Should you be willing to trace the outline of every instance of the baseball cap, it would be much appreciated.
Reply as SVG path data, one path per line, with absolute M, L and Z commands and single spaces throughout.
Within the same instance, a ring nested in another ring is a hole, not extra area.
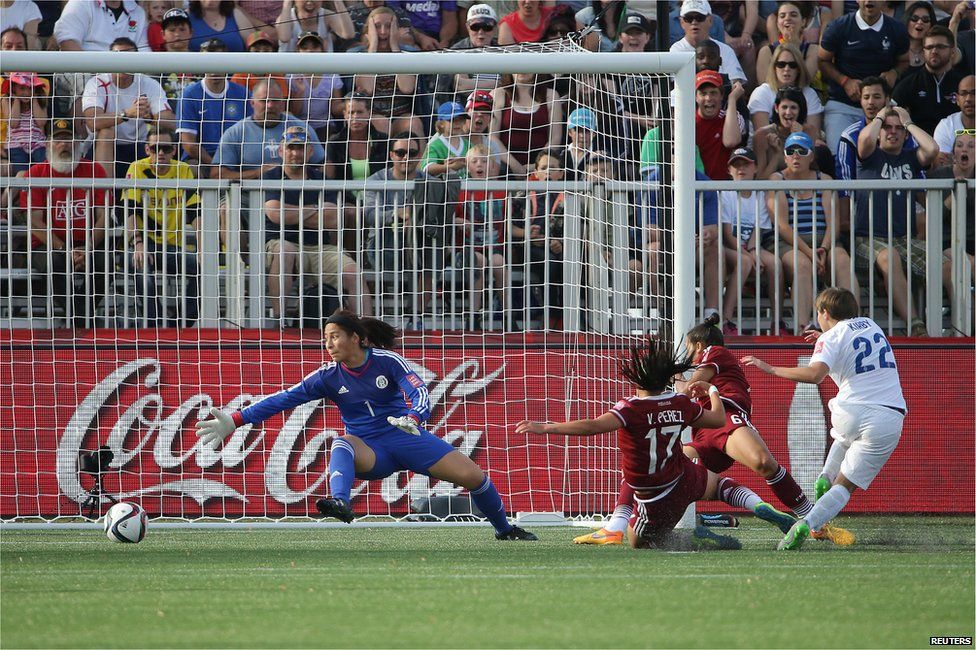
M 696 13 L 707 16 L 711 14 L 712 12 L 709 2 L 706 0 L 684 0 L 681 5 L 680 12 L 680 16 Z
M 183 22 L 187 24 L 191 24 L 189 14 L 184 9 L 178 8 L 174 8 L 169 10 L 165 13 L 161 22 L 161 25 L 164 29 L 168 23 L 177 22 Z
M 314 31 L 306 31 L 299 34 L 295 45 L 301 45 L 303 41 L 307 40 L 312 39 L 316 40 L 319 44 L 324 44 L 322 39 L 318 32 Z
M 811 150 L 814 148 L 814 143 L 811 137 L 806 132 L 794 132 L 787 137 L 784 143 L 784 149 L 794 145 L 799 145 Z
M 493 109 L 493 97 L 489 92 L 482 90 L 471 92 L 466 101 L 465 110 L 469 112 L 476 110 L 487 110 L 489 111 Z
M 755 154 L 750 148 L 737 148 L 732 153 L 729 158 L 730 165 L 734 160 L 741 159 L 747 160 L 756 163 L 757 161 Z
M 597 124 L 596 116 L 590 108 L 578 108 L 571 113 L 567 121 L 567 129 L 576 129 L 580 128 L 590 130 L 596 130 Z
M 299 143 L 304 144 L 309 142 L 309 136 L 307 130 L 303 127 L 297 126 L 293 126 L 286 129 L 283 135 L 283 139 L 282 140 L 285 145 L 290 144 Z
M 438 120 L 450 121 L 459 116 L 465 115 L 465 109 L 459 102 L 445 102 L 438 107 L 437 116 Z
M 476 4 L 469 8 L 467 13 L 466 24 L 470 25 L 479 22 L 488 22 L 497 23 L 498 19 L 497 14 L 493 8 L 487 4 Z
M 258 31 L 251 34 L 246 41 L 246 47 L 249 49 L 255 44 L 259 42 L 267 42 L 272 44 L 276 49 L 278 45 L 277 38 L 264 31 Z
M 723 81 L 720 73 L 712 70 L 702 70 L 696 74 L 695 85 L 696 90 L 705 85 L 713 85 L 721 89 L 723 86 Z
M 202 42 L 200 45 L 200 52 L 227 52 L 227 45 L 221 40 L 217 38 L 212 38 Z
M 629 30 L 637 29 L 646 33 L 651 33 L 652 29 L 647 19 L 642 14 L 632 13 L 627 15 L 625 22 L 621 31 L 626 32 Z
M 44 81 L 33 72 L 14 72 L 9 75 L 10 83 L 26 86 L 44 86 Z
M 58 137 L 60 135 L 67 134 L 69 139 L 74 138 L 75 132 L 72 120 L 61 118 L 60 119 L 56 119 L 51 122 L 50 133 L 52 138 Z

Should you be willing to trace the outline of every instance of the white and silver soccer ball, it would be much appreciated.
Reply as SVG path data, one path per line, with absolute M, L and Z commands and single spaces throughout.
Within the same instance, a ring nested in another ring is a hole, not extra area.
M 138 543 L 144 539 L 148 526 L 148 516 L 146 512 L 140 505 L 129 502 L 121 502 L 112 506 L 106 514 L 104 522 L 104 529 L 108 538 L 114 542 L 123 543 Z

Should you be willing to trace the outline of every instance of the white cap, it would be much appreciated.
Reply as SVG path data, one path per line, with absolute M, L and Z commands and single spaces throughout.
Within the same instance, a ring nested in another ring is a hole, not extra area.
M 681 5 L 679 16 L 684 16 L 691 13 L 698 13 L 707 16 L 712 13 L 710 5 L 707 0 L 684 0 Z
M 467 13 L 466 24 L 470 24 L 479 21 L 492 22 L 497 23 L 498 19 L 497 14 L 493 8 L 487 4 L 476 4 L 469 8 Z

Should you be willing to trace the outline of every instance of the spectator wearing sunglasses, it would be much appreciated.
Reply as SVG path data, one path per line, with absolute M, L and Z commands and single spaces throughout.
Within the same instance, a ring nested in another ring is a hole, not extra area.
M 778 250 L 785 274 L 791 277 L 791 297 L 793 305 L 794 332 L 798 334 L 817 325 L 813 308 L 813 281 L 814 273 L 826 283 L 831 278 L 831 265 L 836 273 L 837 286 L 852 290 L 857 296 L 859 291 L 855 280 L 852 286 L 849 270 L 850 259 L 846 251 L 836 243 L 833 192 L 827 190 L 771 191 L 767 196 L 768 210 L 776 224 L 776 230 L 779 241 Z M 815 164 L 814 141 L 808 134 L 801 131 L 790 134 L 784 143 L 785 170 L 771 174 L 770 180 L 804 181 L 809 180 L 831 180 L 830 176 L 817 169 Z M 771 238 L 765 245 L 768 250 L 776 252 L 776 238 Z
M 130 264 L 134 275 L 134 293 L 143 299 L 142 320 L 137 322 L 137 326 L 162 327 L 192 326 L 198 317 L 198 266 L 195 246 L 187 239 L 191 228 L 196 240 L 200 202 L 198 193 L 191 189 L 162 188 L 155 185 L 158 180 L 191 180 L 195 177 L 189 165 L 176 159 L 177 145 L 173 132 L 164 129 L 150 132 L 145 148 L 146 157 L 132 162 L 125 177 L 139 183 L 123 192 L 123 208 L 128 237 L 132 247 Z M 176 286 L 182 287 L 181 295 L 177 296 L 175 318 L 169 318 L 158 294 L 157 280 L 160 274 L 177 278 Z
M 498 15 L 489 4 L 475 4 L 468 9 L 466 25 L 468 29 L 468 35 L 451 46 L 451 50 L 467 50 L 498 45 Z M 463 95 L 479 90 L 492 91 L 498 84 L 498 74 L 467 74 L 461 73 L 453 75 L 439 75 L 437 79 L 437 91 L 445 101 L 452 101 L 455 93 Z M 450 99 L 445 98 L 450 95 Z
M 918 229 L 917 206 L 911 192 L 899 189 L 880 190 L 859 190 L 855 192 L 855 215 L 854 230 L 857 242 L 856 253 L 857 266 L 862 272 L 870 273 L 873 266 L 885 279 L 884 286 L 890 291 L 895 313 L 909 325 L 911 336 L 925 336 L 926 329 L 922 320 L 916 320 L 912 300 L 907 291 L 908 236 L 911 232 L 911 270 L 923 283 L 925 275 L 925 244 L 916 237 Z M 914 123 L 909 113 L 902 107 L 889 107 L 882 111 L 861 130 L 858 139 L 858 156 L 861 162 L 859 178 L 895 181 L 924 177 L 923 169 L 931 165 L 938 155 L 938 146 L 929 134 Z M 906 149 L 904 145 L 909 133 L 919 145 L 915 150 Z M 892 250 L 888 245 L 889 237 L 892 241 Z
M 757 79 L 766 79 L 778 47 L 788 44 L 796 47 L 802 57 L 796 61 L 801 61 L 806 69 L 808 81 L 813 84 L 818 71 L 818 57 L 820 29 L 819 13 L 825 8 L 816 6 L 812 3 L 786 0 L 777 3 L 776 11 L 767 18 L 767 29 L 770 35 L 769 42 L 760 49 L 757 58 Z
M 909 64 L 910 68 L 922 67 L 925 63 L 924 48 L 923 40 L 936 22 L 936 14 L 931 2 L 919 1 L 910 4 L 906 9 L 903 18 L 909 37 Z
M 806 103 L 806 117 L 801 123 L 805 132 L 815 139 L 820 136 L 823 114 L 823 106 L 817 93 L 811 86 L 807 68 L 803 64 L 802 55 L 793 43 L 784 43 L 776 47 L 769 65 L 765 82 L 754 90 L 749 99 L 748 106 L 754 128 L 757 132 L 771 122 L 775 100 L 780 89 L 786 87 L 794 87 L 801 91 Z
M 956 93 L 956 105 L 960 110 L 942 119 L 935 129 L 934 138 L 939 147 L 939 166 L 951 164 L 951 156 L 956 137 L 960 135 L 976 135 L 976 76 L 969 75 L 960 80 Z
M 903 76 L 893 90 L 892 97 L 896 104 L 906 109 L 910 115 L 916 116 L 918 126 L 931 136 L 940 120 L 954 113 L 956 108 L 956 92 L 964 75 L 952 66 L 952 56 L 955 49 L 955 38 L 947 28 L 937 25 L 931 28 L 923 40 L 924 65 L 913 68 Z
M 719 72 L 727 75 L 733 82 L 738 81 L 746 83 L 747 77 L 734 50 L 723 42 L 710 38 L 709 33 L 713 20 L 710 4 L 706 0 L 684 0 L 681 5 L 680 14 L 680 23 L 685 35 L 682 39 L 671 45 L 670 52 L 688 52 L 695 51 L 698 45 L 705 41 L 712 40 L 716 42 L 720 50 L 722 63 Z M 725 173 L 723 164 L 723 175 Z
M 861 117 L 859 103 L 861 80 L 871 76 L 879 76 L 885 80 L 889 87 L 893 87 L 899 74 L 908 68 L 909 37 L 905 25 L 882 13 L 882 3 L 876 0 L 858 0 L 858 10 L 834 20 L 824 29 L 818 54 L 820 72 L 829 81 L 829 98 L 825 108 L 824 125 L 828 147 L 836 154 L 842 131 Z
M 806 131 L 807 109 L 805 94 L 799 89 L 791 86 L 784 86 L 777 91 L 773 106 L 771 123 L 756 131 L 753 141 L 756 155 L 759 179 L 768 179 L 772 173 L 781 170 L 786 164 L 783 151 L 785 140 L 793 133 Z M 829 151 L 825 154 L 829 157 Z
M 404 248 L 407 244 L 413 214 L 412 203 L 413 191 L 387 184 L 382 190 L 365 190 L 363 201 L 363 221 L 366 232 L 365 253 L 373 267 L 377 268 L 377 248 L 382 256 L 384 270 L 392 270 L 395 247 L 394 229 L 401 228 L 402 232 L 399 239 L 399 247 Z M 421 142 L 410 132 L 400 132 L 390 141 L 389 154 L 389 166 L 370 175 L 367 181 L 407 181 L 425 178 L 426 174 L 421 167 Z

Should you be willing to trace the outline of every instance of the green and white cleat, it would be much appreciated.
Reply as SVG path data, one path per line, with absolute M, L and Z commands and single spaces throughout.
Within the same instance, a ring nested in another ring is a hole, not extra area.
M 807 523 L 801 519 L 794 524 L 779 543 L 776 550 L 799 550 L 803 543 L 810 533 L 810 529 Z
M 758 518 L 773 524 L 777 526 L 785 535 L 797 521 L 794 517 L 786 513 L 777 510 L 765 501 L 756 506 L 754 513 Z
M 830 481 L 823 477 L 821 477 L 816 480 L 814 488 L 815 494 L 815 501 L 819 501 L 822 496 L 832 487 Z

